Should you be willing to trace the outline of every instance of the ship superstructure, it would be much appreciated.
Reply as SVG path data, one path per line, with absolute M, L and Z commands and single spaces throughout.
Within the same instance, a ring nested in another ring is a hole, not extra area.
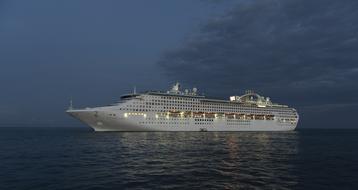
M 232 96 L 227 100 L 214 99 L 199 95 L 197 89 L 187 90 L 181 91 L 179 83 L 176 83 L 168 92 L 152 91 L 138 93 L 134 92 L 130 94 L 123 95 L 118 103 L 109 106 L 80 109 L 73 109 L 72 105 L 66 112 L 72 116 L 91 126 L 96 131 L 290 131 L 296 128 L 299 118 L 296 110 L 285 105 L 276 104 L 271 102 L 270 98 L 261 96 L 252 91 L 247 91 L 243 96 Z

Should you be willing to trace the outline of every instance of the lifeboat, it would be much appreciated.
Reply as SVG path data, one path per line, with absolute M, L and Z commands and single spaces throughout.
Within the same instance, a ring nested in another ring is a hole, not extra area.
M 265 115 L 259 114 L 255 115 L 254 115 L 256 120 L 265 120 Z
M 250 120 L 254 119 L 254 115 L 252 114 L 248 114 L 244 116 L 246 117 L 245 118 Z
M 210 118 L 215 118 L 215 113 L 208 112 L 210 113 L 205 113 L 205 117 Z
M 204 117 L 204 112 L 193 112 L 193 116 L 197 118 L 201 118 Z
M 236 118 L 235 113 L 225 113 L 225 116 L 230 119 L 235 119 Z

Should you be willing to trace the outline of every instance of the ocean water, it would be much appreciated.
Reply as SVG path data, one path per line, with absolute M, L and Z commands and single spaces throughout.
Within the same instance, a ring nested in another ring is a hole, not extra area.
M 122 133 L 114 132 L 96 133 L 87 128 L 12 128 L 0 128 L 0 189 L 48 190 L 63 189 L 74 189 L 78 190 L 91 189 L 358 189 L 358 130 L 301 130 L 290 132 L 243 132 L 227 133 L 205 132 L 164 132 Z

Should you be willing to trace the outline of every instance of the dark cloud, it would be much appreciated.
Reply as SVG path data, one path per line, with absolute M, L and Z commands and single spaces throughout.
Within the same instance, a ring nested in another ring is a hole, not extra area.
M 75 107 L 82 107 L 104 105 L 117 101 L 120 95 L 131 91 L 133 86 L 137 86 L 137 90 L 160 89 L 167 85 L 167 80 L 163 80 L 158 73 L 158 66 L 156 62 L 162 51 L 179 43 L 192 28 L 198 25 L 199 21 L 211 14 L 211 10 L 198 1 L 172 1 L 162 0 L 146 1 L 141 0 L 103 1 L 89 0 L 67 1 L 45 0 L 32 1 L 22 0 L 0 0 L 0 127 L 9 123 L 52 124 L 59 126 L 80 124 L 63 112 L 68 106 L 70 97 L 73 97 Z
M 358 77 L 358 1 L 350 0 L 337 1 L 333 0 L 317 0 L 313 1 L 289 0 L 254 0 L 250 1 L 241 1 L 227 14 L 211 20 L 206 24 L 202 26 L 200 32 L 185 45 L 175 50 L 166 53 L 159 62 L 166 74 L 174 79 L 181 80 L 186 83 L 204 87 L 206 91 L 217 96 L 222 96 L 248 88 L 254 89 L 269 95 L 278 100 L 306 109 L 304 106 L 309 106 L 323 104 L 338 104 L 342 105 L 358 102 L 358 89 L 356 84 Z

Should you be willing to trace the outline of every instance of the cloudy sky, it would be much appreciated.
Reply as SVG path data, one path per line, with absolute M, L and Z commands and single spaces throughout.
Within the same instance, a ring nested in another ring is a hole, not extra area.
M 306 128 L 351 128 L 358 127 L 354 120 L 358 110 L 358 26 L 358 1 L 354 0 L 237 0 L 220 1 L 216 0 L 153 0 L 93 1 L 95 0 L 62 1 L 40 0 L 36 1 L 16 0 L 1 0 L 0 8 L 0 126 L 27 125 L 66 126 L 80 126 L 81 124 L 64 114 L 71 96 L 76 107 L 93 106 L 113 103 L 122 94 L 130 91 L 135 84 L 139 90 L 157 89 L 162 91 L 175 81 L 180 81 L 187 87 L 196 86 L 207 95 L 221 98 L 225 98 L 230 95 L 243 93 L 245 89 L 251 89 L 271 98 L 275 102 L 285 103 L 297 108 L 301 116 L 299 127 Z

